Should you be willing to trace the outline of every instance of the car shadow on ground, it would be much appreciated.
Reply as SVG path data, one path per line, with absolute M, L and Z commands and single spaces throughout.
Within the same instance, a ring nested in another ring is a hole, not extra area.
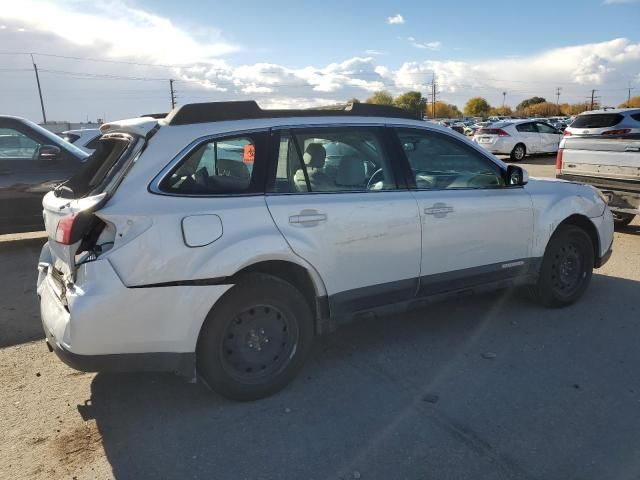
M 506 291 L 434 305 L 408 314 L 359 321 L 319 340 L 301 375 L 282 393 L 253 403 L 229 402 L 198 384 L 187 384 L 175 376 L 162 374 L 96 375 L 91 386 L 91 398 L 77 408 L 85 420 L 95 419 L 114 478 L 385 478 L 631 478 L 640 473 L 637 455 L 639 450 L 640 352 L 636 344 L 640 329 L 639 282 L 595 274 L 585 298 L 566 309 L 548 310 L 529 302 L 516 292 Z
M 44 335 L 40 318 L 39 305 L 36 295 L 37 265 L 42 246 L 46 241 L 41 238 L 24 240 L 0 242 L 0 266 L 2 266 L 2 302 L 0 306 L 0 348 L 11 346 L 33 340 L 42 339 Z

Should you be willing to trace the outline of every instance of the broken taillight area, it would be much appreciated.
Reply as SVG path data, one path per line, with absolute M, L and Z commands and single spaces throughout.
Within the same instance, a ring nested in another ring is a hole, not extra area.
M 61 244 L 65 245 L 69 245 L 74 242 L 72 242 L 72 235 L 74 223 L 77 216 L 75 215 L 69 215 L 61 218 L 58 222 L 55 234 L 55 241 Z

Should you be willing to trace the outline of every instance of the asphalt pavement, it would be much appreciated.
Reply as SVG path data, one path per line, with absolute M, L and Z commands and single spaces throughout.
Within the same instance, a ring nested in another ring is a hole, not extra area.
M 640 479 L 640 348 L 640 225 L 637 220 L 626 231 L 616 233 L 612 260 L 596 273 L 583 299 L 571 307 L 551 311 L 534 304 L 518 291 L 504 291 L 442 303 L 407 314 L 358 321 L 318 341 L 302 374 L 286 389 L 273 397 L 250 403 L 233 403 L 197 384 L 189 384 L 172 375 L 154 374 L 107 375 L 76 374 L 44 349 L 34 293 L 35 266 L 42 239 L 0 242 L 0 259 L 6 279 L 0 293 L 0 385 L 4 405 L 0 413 L 0 451 L 0 478 L 67 478 L 346 479 Z M 552 175 L 554 157 L 535 157 L 521 163 L 533 176 Z

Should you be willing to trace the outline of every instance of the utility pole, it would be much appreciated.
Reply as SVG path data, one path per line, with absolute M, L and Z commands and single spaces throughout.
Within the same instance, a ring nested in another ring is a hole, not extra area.
M 33 65 L 36 78 L 38 91 L 39 93 L 39 97 L 41 106 L 43 121 L 43 123 L 47 123 L 45 110 L 41 88 L 37 66 L 34 60 L 33 54 L 29 54 L 31 55 L 32 63 Z
M 556 105 L 559 106 L 559 101 L 560 95 L 562 88 L 560 87 L 556 87 Z
M 434 72 L 432 82 L 432 118 L 434 118 L 435 120 L 436 114 L 436 77 Z
M 176 102 L 174 87 L 173 85 L 174 81 L 175 80 L 171 79 L 169 81 L 170 87 L 171 101 L 171 105 L 172 109 L 175 108 Z
M 591 92 L 590 110 L 593 110 L 594 106 L 594 101 L 596 97 L 595 96 L 596 89 L 592 89 Z
M 631 90 L 633 90 L 633 87 L 631 87 L 631 83 L 629 83 L 628 90 L 628 94 L 627 105 L 625 106 L 629 107 L 631 106 L 630 104 L 631 94 Z
M 503 110 L 504 110 L 506 102 L 506 96 L 507 92 L 505 91 L 502 92 L 503 98 L 502 106 Z

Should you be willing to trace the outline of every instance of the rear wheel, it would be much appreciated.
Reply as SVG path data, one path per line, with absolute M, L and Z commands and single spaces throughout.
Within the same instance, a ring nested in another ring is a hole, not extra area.
M 561 225 L 555 232 L 548 243 L 543 260 L 537 284 L 530 289 L 534 298 L 544 305 L 550 307 L 561 307 L 569 305 L 576 301 L 585 291 L 591 278 L 594 264 L 594 251 L 590 236 L 582 229 L 573 225 Z
M 616 228 L 620 227 L 624 227 L 628 225 L 632 222 L 635 217 L 635 214 L 622 213 L 612 212 L 613 217 L 614 221 L 614 225 Z
M 279 391 L 293 379 L 302 366 L 312 343 L 314 335 L 313 316 L 307 301 L 295 287 L 277 277 L 261 274 L 250 274 L 240 280 L 220 301 L 209 314 L 201 331 L 197 349 L 197 364 L 198 372 L 212 389 L 224 396 L 235 400 L 246 401 L 263 398 Z
M 519 161 L 523 160 L 526 154 L 526 148 L 524 144 L 520 143 L 516 145 L 515 145 L 513 149 L 510 154 L 510 157 L 512 161 Z

